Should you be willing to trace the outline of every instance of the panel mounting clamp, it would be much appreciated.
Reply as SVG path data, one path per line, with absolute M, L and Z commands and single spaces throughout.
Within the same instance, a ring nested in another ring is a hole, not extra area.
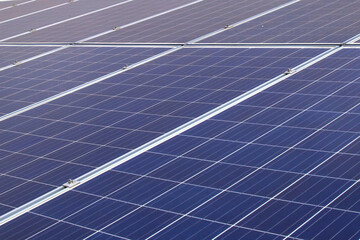
M 225 25 L 224 28 L 225 29 L 229 29 L 233 27 L 234 26 L 227 24 L 229 25 Z
M 81 183 L 80 182 L 80 181 L 75 180 L 71 179 L 70 178 L 67 182 L 62 185 L 64 188 L 72 188 Z
M 290 68 L 285 72 L 283 73 L 286 75 L 288 75 L 296 73 L 296 71 L 294 69 Z

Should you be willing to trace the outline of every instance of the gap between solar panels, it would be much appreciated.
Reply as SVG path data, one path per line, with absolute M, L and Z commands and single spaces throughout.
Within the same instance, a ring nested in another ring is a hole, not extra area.
M 154 139 L 131 151 L 85 174 L 75 179 L 63 184 L 63 185 L 17 208 L 1 216 L 0 217 L 0 226 L 32 210 L 80 185 L 85 183 L 110 170 L 159 145 L 184 132 L 219 114 L 261 92 L 275 85 L 293 75 L 339 51 L 343 48 L 341 47 L 335 47 L 299 65 L 291 70 L 280 75 L 227 102 L 188 122 Z M 166 51 L 169 53 L 176 51 L 181 48 L 177 48 Z M 163 53 L 158 55 L 163 55 Z

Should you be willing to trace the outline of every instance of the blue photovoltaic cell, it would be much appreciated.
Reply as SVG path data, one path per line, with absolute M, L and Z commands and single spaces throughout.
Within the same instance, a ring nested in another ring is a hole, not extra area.
M 279 10 L 243 24 L 204 40 L 201 42 L 212 43 L 216 42 L 219 43 L 341 43 L 351 38 L 360 32 L 360 17 L 359 0 L 351 1 L 333 0 L 335 1 L 321 0 L 302 0 L 298 2 Z
M 102 48 L 96 47 L 71 47 L 28 62 L 9 69 L 1 71 L 0 82 L 0 114 L 6 114 L 31 104 L 95 79 L 111 72 L 121 69 L 125 66 L 145 59 L 166 50 L 159 48 L 124 48 L 106 47 Z M 17 55 L 16 52 L 9 55 Z M 16 50 L 21 47 L 15 47 Z
M 359 58 L 350 57 L 354 49 L 341 51 L 314 65 L 309 69 L 316 77 L 309 79 L 306 70 L 296 74 L 234 107 L 118 167 L 38 208 L 20 218 L 34 218 L 41 214 L 41 224 L 33 237 L 49 236 L 64 224 L 69 224 L 80 232 L 91 230 L 86 235 L 100 238 L 112 234 L 114 238 L 143 239 L 149 237 L 160 239 L 175 238 L 209 239 L 216 236 L 222 239 L 251 239 L 255 238 L 278 239 L 286 237 L 292 238 L 321 238 L 358 239 L 360 235 L 359 226 L 360 216 L 358 200 L 358 174 L 351 163 L 359 159 L 359 132 L 358 128 L 333 129 L 345 117 L 357 117 L 355 113 L 349 113 L 360 104 L 360 100 L 354 96 L 352 103 L 341 109 L 331 110 L 322 110 L 332 104 L 331 97 L 343 97 L 348 93 L 344 89 L 359 82 L 359 77 L 341 79 L 342 85 L 333 85 L 327 94 L 316 93 L 316 85 L 321 82 L 337 82 L 336 73 L 346 70 L 356 70 L 353 65 Z M 305 108 L 302 104 L 289 106 L 294 96 L 310 98 L 317 95 Z M 1 232 L 11 231 L 17 224 L 11 222 L 1 228 Z M 47 221 L 58 221 L 50 228 Z M 275 121 L 269 116 L 276 116 Z M 287 92 L 286 87 L 292 85 Z
M 247 18 L 282 4 L 289 2 L 284 0 L 245 0 L 241 1 L 235 0 L 228 0 L 225 2 L 221 0 L 206 0 L 189 7 L 184 8 L 168 14 L 155 18 L 125 29 L 121 29 L 112 33 L 101 36 L 89 41 L 100 42 L 163 42 L 167 43 L 171 42 L 180 43 L 186 42 L 219 29 L 227 25 Z
M 0 146 L 2 173 L 9 177 L 30 180 L 29 185 L 43 184 L 43 189 L 61 185 L 70 178 L 75 178 L 161 135 L 175 128 L 229 100 L 282 73 L 289 67 L 293 67 L 324 51 L 320 49 L 248 49 L 237 48 L 230 49 L 198 49 L 190 48 L 178 51 L 73 93 L 3 121 L 0 124 L 2 140 Z M 27 194 L 26 186 L 18 188 L 15 182 L 13 187 L 0 196 L 0 202 L 9 206 L 17 206 L 34 198 L 37 194 Z M 153 195 L 168 188 L 171 183 L 159 184 L 155 179 Z M 145 201 L 137 196 L 126 195 L 128 199 L 139 203 Z M 147 171 L 146 166 L 155 166 L 158 163 L 135 168 L 139 171 Z M 182 144 L 181 149 L 172 148 L 174 153 L 186 149 L 186 144 Z M 231 177 L 219 184 L 223 186 L 231 182 Z M 289 61 L 282 66 L 277 63 L 285 58 Z M 201 169 L 207 166 L 201 163 L 192 169 Z M 231 176 L 240 175 L 240 170 L 235 169 Z M 180 180 L 182 176 L 178 175 L 173 181 Z M 15 199 L 17 195 L 24 196 Z M 169 161 L 165 158 L 160 161 Z M 252 67 L 247 66 L 251 63 Z
M 41 47 L 25 46 L 27 47 L 21 46 L 0 46 L 0 68 L 3 67 L 13 64 L 19 61 L 27 59 L 46 52 L 54 49 L 54 47 Z
M 124 4 L 116 6 L 100 11 L 69 21 L 21 36 L 6 40 L 9 42 L 75 42 L 110 30 L 117 27 L 138 21 L 183 5 L 193 2 L 193 0 L 136 0 L 132 1 L 128 1 Z M 62 19 L 65 14 L 68 18 L 80 15 L 81 13 L 85 13 L 125 1 L 113 0 L 104 1 L 92 0 L 81 0 L 63 8 L 55 11 Z M 27 26 L 26 33 L 29 29 L 47 25 L 43 23 L 50 21 L 42 19 L 48 17 L 49 11 L 41 18 L 38 16 L 34 16 L 36 21 L 27 20 L 31 22 L 23 25 Z M 21 31 L 17 30 L 8 30 L 1 36 L 12 36 L 18 33 L 24 32 L 22 28 Z M 17 26 L 21 23 L 14 22 L 12 26 Z M 7 24 L 5 29 L 10 28 Z M 35 24 L 40 20 L 39 25 Z M 70 13 L 76 14 L 71 16 Z M 2 29 L 0 24 L 0 31 Z M 49 18 L 53 19 L 54 17 Z

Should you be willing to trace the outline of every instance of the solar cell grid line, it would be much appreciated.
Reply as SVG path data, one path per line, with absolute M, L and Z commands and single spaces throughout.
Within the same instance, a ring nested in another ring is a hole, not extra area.
M 0 108 L 0 112 L 4 115 L 28 106 L 33 103 L 46 99 L 62 92 L 84 84 L 87 85 L 92 81 L 123 68 L 124 66 L 132 64 L 150 57 L 166 50 L 162 48 L 149 48 L 93 47 L 70 47 L 57 52 L 53 53 L 6 70 L 1 71 L 2 74 L 1 79 L 3 79 L 0 84 L 0 100 L 3 102 Z
M 262 1 L 264 0 L 251 1 L 247 0 L 243 1 L 237 1 L 233 0 L 224 2 L 219 0 L 206 0 L 190 8 L 185 8 L 172 14 L 160 17 L 136 26 L 130 29 L 116 31 L 91 40 L 95 42 L 164 42 L 169 43 L 171 42 L 182 43 L 186 42 L 215 30 L 228 24 L 234 22 L 247 18 L 278 5 L 288 2 L 280 0 L 274 1 Z
M 296 4 L 280 10 L 237 27 L 228 30 L 219 35 L 207 39 L 201 42 L 244 43 L 267 43 L 271 42 L 276 43 L 340 43 L 353 36 L 353 34 L 359 32 L 358 26 L 359 18 L 358 10 L 356 7 L 357 1 L 349 2 L 345 4 L 341 1 L 327 1 L 323 0 L 313 1 L 305 0 Z M 339 17 L 335 18 L 334 15 Z M 345 11 L 347 14 L 343 14 Z
M 30 154 L 34 155 L 34 154 L 39 157 L 42 157 L 38 154 L 44 155 L 42 156 L 49 155 L 46 157 L 54 158 L 60 160 L 66 161 L 70 160 L 69 164 L 67 166 L 71 165 L 70 162 L 75 159 L 74 152 L 72 152 L 68 149 L 71 148 L 76 147 L 76 149 L 79 149 L 79 144 L 83 146 L 84 150 L 85 148 L 85 143 L 86 145 L 86 152 L 91 152 L 98 149 L 98 144 L 104 145 L 105 144 L 111 147 L 119 148 L 119 150 L 124 152 L 124 150 L 134 148 L 141 144 L 146 142 L 155 137 L 159 135 L 157 134 L 150 134 L 152 135 L 146 134 L 149 136 L 143 135 L 149 131 L 160 131 L 155 129 L 159 129 L 159 125 L 158 124 L 154 124 L 151 128 L 142 130 L 140 129 L 137 131 L 133 131 L 132 135 L 127 134 L 129 131 L 125 129 L 124 130 L 113 128 L 109 128 L 110 123 L 109 123 L 105 125 L 105 130 L 108 130 L 105 132 L 110 132 L 118 134 L 116 135 L 109 135 L 110 138 L 104 139 L 103 141 L 100 137 L 100 142 L 96 141 L 95 143 L 94 141 L 94 137 L 98 135 L 99 132 L 94 134 L 92 134 L 93 132 L 85 133 L 85 135 L 80 135 L 74 138 L 69 138 L 73 140 L 69 141 L 67 136 L 62 133 L 67 129 L 72 128 L 72 126 L 65 127 L 67 128 L 66 129 L 62 128 L 57 132 L 53 132 L 53 130 L 50 134 L 47 130 L 45 133 L 41 133 L 41 135 L 43 134 L 47 135 L 47 140 L 43 138 L 39 139 L 40 141 L 35 144 L 30 144 L 34 146 L 30 147 L 26 146 L 20 147 L 23 149 L 19 149 L 15 151 L 18 152 L 20 151 L 26 154 Z M 29 110 L 30 115 L 26 114 L 24 115 L 25 119 L 24 118 L 25 122 L 21 120 L 22 121 L 19 122 L 17 121 L 16 125 L 22 124 L 20 122 L 21 122 L 24 123 L 25 129 L 21 130 L 21 128 L 17 128 L 16 130 L 19 134 L 25 136 L 23 137 L 27 138 L 32 135 L 28 134 L 29 130 L 32 131 L 36 131 L 37 128 L 38 129 L 42 131 L 41 129 L 46 130 L 43 128 L 35 127 L 36 129 L 29 129 L 25 126 L 39 126 L 39 125 L 34 122 L 41 120 L 39 118 L 43 115 L 45 115 L 38 112 L 39 108 L 37 108 L 30 111 Z M 66 174 L 62 171 L 63 176 L 61 176 L 58 178 L 59 176 L 53 176 L 54 174 L 48 172 L 48 173 L 41 177 L 36 180 L 39 181 L 41 180 L 41 178 L 45 181 L 51 181 L 51 183 L 62 184 L 65 180 L 66 177 L 74 177 L 70 175 L 73 174 L 77 174 L 74 171 L 77 171 L 75 166 L 71 166 L 72 167 L 73 171 L 69 171 L 70 170 L 68 167 Z M 61 115 L 55 114 L 56 108 L 55 111 L 50 112 L 52 111 L 47 108 L 46 108 L 45 112 L 49 114 L 45 117 L 50 118 L 56 117 L 54 118 L 57 119 L 54 123 L 55 125 L 60 122 L 58 119 L 64 118 L 69 116 L 74 115 L 72 111 L 64 114 L 60 112 L 58 112 L 64 116 L 62 118 Z M 75 120 L 77 119 L 73 117 L 71 118 L 66 119 L 74 122 L 78 122 L 78 128 L 84 127 L 82 125 L 83 122 L 87 121 L 86 118 L 87 118 L 93 122 L 94 116 L 88 116 L 88 114 L 84 114 L 80 112 L 81 113 L 76 115 L 81 117 L 83 118 L 79 120 Z M 9 151 L 15 153 L 14 150 L 16 149 L 4 149 L 5 145 L 10 146 L 20 146 L 22 145 L 19 143 L 23 141 L 17 137 L 16 136 L 13 140 L 13 141 L 3 144 L 1 148 L 4 150 Z M 176 118 L 176 116 L 181 116 L 184 114 L 176 115 L 172 115 L 175 117 L 169 118 L 168 119 L 165 117 L 169 114 L 165 112 L 166 113 L 160 113 L 164 115 L 164 119 L 167 121 L 163 122 L 169 124 L 172 124 L 167 127 L 173 128 L 183 123 L 183 122 L 178 123 L 180 122 L 172 123 L 171 123 L 172 119 Z M 63 135 L 63 140 L 58 143 L 61 144 L 50 148 L 49 147 L 50 142 L 57 140 L 52 138 L 55 135 L 59 135 L 60 139 L 56 139 L 59 141 L 61 139 L 61 135 Z M 208 108 L 204 109 L 198 109 L 192 110 L 192 111 L 197 114 L 190 115 L 190 117 L 195 117 L 203 112 L 208 111 Z M 246 49 L 245 52 L 250 55 L 259 54 L 261 55 L 261 51 L 259 51 L 259 49 L 254 50 L 248 49 Z M 305 50 L 301 50 L 287 49 L 288 53 L 284 55 L 289 55 L 289 53 L 295 54 L 298 50 L 300 55 Z M 115 121 L 113 120 L 115 124 L 115 128 L 117 124 L 122 123 L 121 119 L 125 118 L 120 116 L 120 121 L 118 121 L 119 118 L 115 118 Z M 94 163 L 99 165 L 109 160 L 110 159 L 101 159 L 100 163 L 98 158 L 97 160 L 97 164 L 96 162 Z M 8 130 L 11 131 L 12 127 L 10 127 L 4 120 L 5 125 L 2 126 L 3 128 Z M 313 52 L 315 50 L 311 50 L 306 54 L 309 58 L 311 54 L 318 54 L 318 52 L 317 51 Z M 83 159 L 79 159 L 78 163 L 84 162 L 82 163 L 90 163 L 85 159 L 89 159 L 87 158 Z M 43 153 L 37 153 L 32 150 L 36 150 L 37 149 L 42 149 L 41 152 Z M 162 129 L 160 132 L 163 131 L 165 132 L 170 130 L 162 127 Z M 206 49 L 206 51 L 215 52 L 214 49 Z M 174 108 L 169 111 L 169 113 L 176 111 L 177 109 Z M 277 73 L 273 72 L 272 74 L 276 75 L 277 74 L 281 71 L 283 70 L 279 69 Z M 72 136 L 77 132 L 73 130 L 69 132 L 71 132 Z M 134 137 L 136 138 L 137 142 L 134 143 L 131 139 L 135 138 Z M 151 112 L 145 111 L 141 112 L 144 114 L 148 113 L 151 114 Z M 226 51 L 222 50 L 221 51 L 217 50 L 221 53 L 225 54 Z M 144 109 L 151 108 L 151 105 L 149 106 L 145 106 Z M 238 50 L 241 54 L 244 50 L 245 49 L 243 49 Z M 181 105 L 177 108 L 181 109 L 184 105 Z M 104 149 L 99 149 L 102 150 L 110 150 L 107 148 L 102 148 Z M 189 49 L 190 53 L 194 51 L 193 49 Z M 44 126 L 44 122 L 42 122 L 40 127 Z M 27 121 L 33 119 L 32 123 L 28 122 Z M 80 139 L 84 139 L 80 142 L 75 142 L 79 140 Z M 115 79 L 117 83 L 119 83 L 119 79 Z M 113 108 L 112 110 L 108 112 L 113 114 Z M 73 141 L 75 141 L 73 144 L 67 144 Z M 231 49 L 231 52 L 234 53 L 234 49 Z M 273 50 L 274 53 L 280 50 Z M 15 144 L 14 140 L 15 141 L 16 141 L 20 144 Z M 200 49 L 199 52 L 204 51 L 203 49 Z M 140 114 L 140 119 L 144 118 Z M 160 121 L 160 126 L 164 125 Z M 99 127 L 97 131 L 103 129 Z M 37 135 L 41 132 L 37 131 L 36 133 Z M 100 131 L 100 133 L 104 134 L 104 131 Z M 77 100 L 72 99 L 73 103 Z M 80 155 L 85 153 L 80 153 L 79 157 L 81 157 L 82 156 Z M 39 146 L 43 144 L 45 144 L 43 147 Z M 32 116 L 29 118 L 25 117 L 27 116 Z M 123 139 L 123 135 L 127 137 Z M 143 140 L 141 141 L 143 142 L 139 142 L 139 139 Z M 81 106 L 86 107 L 86 104 Z M 67 153 L 63 156 L 60 156 L 65 153 Z M 54 129 L 54 125 L 53 124 L 52 129 Z M 137 130 L 138 127 L 133 128 Z M 38 137 L 35 135 L 33 135 L 33 137 Z M 71 152 L 69 157 L 69 150 Z M 156 106 L 158 102 L 155 102 Z M 20 132 L 23 132 L 23 134 L 20 134 Z M 40 109 L 41 113 L 43 110 Z M 9 121 L 12 122 L 11 118 Z M 118 108 L 118 110 L 120 110 L 121 111 L 122 110 Z M 32 112 L 33 110 L 34 114 L 30 112 Z M 152 103 L 153 106 L 155 104 L 153 103 Z M 283 58 L 283 56 L 279 58 Z M 60 109 L 62 108 L 58 108 L 56 109 Z M 153 120 L 150 122 L 154 122 Z M 63 179 L 59 179 L 61 178 L 65 178 Z M 175 53 L 179 53 L 179 50 L 178 52 Z M 222 100 L 225 101 L 226 99 Z M 121 104 L 120 107 L 122 107 Z M 103 116 L 106 117 L 106 115 Z M 84 115 L 85 119 L 83 117 Z M 44 127 L 47 128 L 47 126 Z M 118 152 L 117 155 L 119 155 Z M 187 102 L 186 105 L 188 104 Z M 136 105 L 131 105 L 134 106 Z M 197 111 L 198 113 L 195 112 Z M 47 145 L 46 147 L 44 146 Z M 91 148 L 93 149 L 88 149 Z M 62 152 L 61 154 L 59 153 Z M 70 157 L 71 159 L 68 158 Z
M 131 2 L 135 0 L 126 0 L 119 2 L 115 0 L 104 1 L 107 3 L 112 3 L 115 1 L 115 4 L 110 5 L 105 3 L 105 6 L 103 1 L 89 0 L 86 1 L 80 0 L 75 2 L 61 6 L 66 13 L 67 16 L 64 20 L 64 15 L 61 10 L 57 9 L 53 9 L 33 16 L 29 16 L 25 18 L 19 19 L 0 25 L 1 37 L 0 42 L 8 41 L 18 37 L 25 36 L 34 32 L 41 30 L 64 23 L 73 21 L 73 20 L 77 19 L 120 6 L 124 4 Z
M 325 63 L 324 62 L 324 64 L 325 64 Z
M 17 19 L 32 15 L 52 9 L 71 3 L 71 2 L 64 0 L 58 0 L 52 1 L 40 0 L 35 2 L 31 6 L 27 5 L 23 7 L 18 7 L 15 9 L 17 10 L 12 12 L 8 11 L 0 15 L 0 24 L 11 21 Z
M 351 190 L 354 187 L 359 184 L 360 180 L 360 179 L 358 180 L 350 186 L 344 191 L 336 197 L 325 206 L 322 208 L 308 219 L 305 221 L 298 227 L 284 238 L 284 239 L 288 239 L 289 238 L 296 233 L 307 224 L 308 224 L 317 216 L 323 212 L 327 208 L 335 202 L 347 192 Z M 355 234 L 352 237 L 356 238 Z
M 301 230 L 296 235 L 303 237 L 311 237 L 313 236 L 319 238 L 328 236 L 330 232 L 334 233 L 334 237 L 338 237 L 338 232 L 342 232 L 350 225 L 359 221 L 359 217 L 351 212 L 347 212 L 343 213 L 334 209 L 325 209 L 318 213 L 319 214 L 314 214 L 313 218 L 309 219 L 299 230 Z M 328 223 L 325 228 L 321 229 L 321 231 L 317 233 L 311 229 L 318 228 L 320 227 L 317 227 L 325 221 L 329 222 Z M 349 233 L 347 236 L 348 239 L 356 239 L 358 234 L 354 234 L 349 231 Z M 358 191 L 359 185 L 357 184 L 354 190 L 354 186 L 350 191 Z M 339 199 L 343 198 L 343 196 L 339 196 L 341 197 L 331 204 L 334 206 Z M 346 191 L 344 195 L 348 194 Z M 347 221 L 343 220 L 347 219 Z
M 80 40 L 103 32 L 112 29 L 117 29 L 116 27 L 138 21 L 143 18 L 147 18 L 160 13 L 168 11 L 173 8 L 177 8 L 183 5 L 200 2 L 202 0 L 183 0 L 179 1 L 173 0 L 130 0 L 132 1 L 123 5 L 85 16 L 58 24 L 35 32 L 14 38 L 12 37 L 11 42 L 75 42 Z M 10 38 L 5 41 L 9 42 Z M 88 28 L 90 24 L 92 28 Z

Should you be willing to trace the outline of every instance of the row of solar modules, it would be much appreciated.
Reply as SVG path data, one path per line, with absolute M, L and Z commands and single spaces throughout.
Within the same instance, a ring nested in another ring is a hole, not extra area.
M 168 42 L 183 43 L 224 27 L 290 2 L 285 0 L 241 0 L 230 0 L 225 3 L 221 0 L 180 0 L 125 0 L 121 2 L 114 0 L 103 1 L 87 0 L 70 1 L 60 0 L 54 1 L 39 0 L 2 12 L 0 22 L 1 42 L 74 42 L 84 40 L 99 42 Z M 360 32 L 360 19 L 359 0 L 351 1 L 336 0 L 332 1 L 324 0 L 301 0 L 282 8 L 225 31 L 226 33 L 217 35 L 203 41 L 205 42 L 236 43 L 242 42 L 255 43 L 273 42 L 284 43 L 294 42 L 303 43 L 340 43 Z M 19 16 L 18 8 L 24 9 L 26 13 L 43 8 L 39 13 L 22 16 Z M 124 28 L 117 28 L 140 20 L 141 19 L 148 19 L 135 25 Z M 154 17 L 158 14 L 163 15 Z
M 337 236 L 342 238 L 358 236 L 359 208 L 356 196 L 358 192 L 359 128 L 359 49 L 342 49 L 335 54 L 190 130 L 56 199 L 20 217 L 1 227 L 2 237 L 18 238 L 29 237 L 44 239 L 64 237 L 79 238 L 86 236 L 124 238 L 145 238 L 154 234 L 158 238 L 209 238 L 220 234 L 223 238 L 233 236 L 279 238 L 286 236 L 302 224 L 307 224 L 290 236 L 303 238 Z M 194 48 L 184 48 L 78 91 L 0 122 L 1 134 L 6 141 L 1 143 L 1 214 L 6 213 L 63 184 L 67 179 L 78 177 L 138 147 L 283 73 L 285 69 L 294 67 L 324 52 L 324 49 Z M 158 48 L 87 47 L 70 47 L 60 51 L 4 71 L 6 80 L 2 80 L 2 101 L 12 100 L 1 105 L 4 114 L 117 69 L 125 64 L 141 60 L 165 50 Z M 38 69 L 33 76 L 29 72 L 30 67 Z M 322 232 L 317 229 L 325 224 L 329 225 Z M 20 223 L 28 226 L 20 231 L 18 227 Z
M 1 230 L 2 238 L 81 238 L 87 236 L 103 238 L 144 238 L 153 235 L 157 237 L 199 238 L 243 236 L 247 238 L 280 238 L 289 234 L 293 237 L 356 237 L 358 219 L 356 162 L 358 158 L 358 77 L 359 49 L 346 49 L 299 74 L 252 98 L 174 139 L 89 182 L 69 193 L 3 226 Z M 272 49 L 212 48 L 206 49 L 187 48 L 173 53 L 1 122 L 2 135 L 6 140 L 1 143 L 1 214 L 5 213 L 59 186 L 69 178 L 75 178 L 114 159 L 281 74 L 285 69 L 294 67 L 326 50 L 320 49 Z M 4 115 L 117 70 L 166 50 L 158 48 L 69 47 L 59 51 L 18 66 L 2 71 L 0 112 Z M 106 35 L 95 41 L 184 42 L 287 1 L 228 1 L 226 8 L 221 1 L 198 1 L 192 8 L 185 8 Z M 101 2 L 72 2 L 71 8 L 84 8 L 82 17 L 70 11 L 67 19 L 52 17 L 51 9 L 35 15 L 37 20 L 26 17 L 3 24 L 22 25 L 18 21 L 35 23 L 41 16 L 41 25 L 26 26 L 26 30 L 11 28 L 8 41 L 58 41 L 73 42 L 110 29 L 109 24 L 119 26 L 149 15 L 140 9 L 151 9 L 152 14 L 192 1 L 161 2 L 133 0 L 117 6 L 101 5 L 105 9 L 98 12 Z M 258 19 L 260 25 L 245 24 L 225 31 L 210 41 L 233 41 L 240 34 L 243 39 L 258 32 L 256 39 L 267 39 L 269 33 L 278 32 L 272 39 L 295 39 L 301 33 L 305 36 L 321 28 L 313 22 L 291 22 L 299 27 L 294 31 L 284 24 L 282 30 L 264 28 L 282 24 L 289 14 L 297 14 L 302 21 L 315 6 L 325 5 L 334 11 L 311 12 L 321 17 L 323 29 L 309 40 L 343 42 L 357 32 L 356 13 L 355 2 L 300 1 L 302 8 L 285 8 Z M 49 50 L 54 50 L 50 47 L 4 47 L 0 50 L 11 56 L 0 60 L 5 64 Z M 335 24 L 350 26 L 335 37 L 327 31 Z M 307 223 L 307 231 L 291 233 L 303 223 Z M 350 14 L 335 17 L 339 7 Z M 317 230 L 324 224 L 330 225 L 322 233 Z M 115 13 L 121 10 L 127 14 L 123 19 Z M 55 10 L 69 8 L 68 2 Z M 128 40 L 122 39 L 122 35 L 132 36 Z M 20 232 L 18 225 L 27 225 Z M 42 30 L 28 32 L 29 28 Z M 307 160 L 300 165 L 298 159 Z M 283 220 L 275 223 L 274 218 Z

